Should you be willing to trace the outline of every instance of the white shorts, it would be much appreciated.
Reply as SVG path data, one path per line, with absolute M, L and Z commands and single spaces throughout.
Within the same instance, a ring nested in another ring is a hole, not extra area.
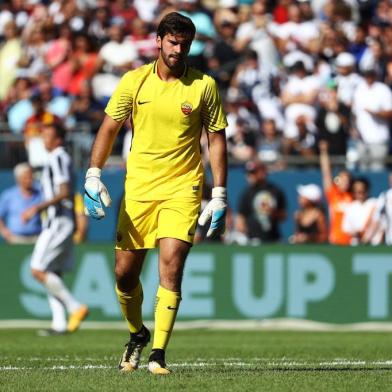
M 57 217 L 52 222 L 49 228 L 44 229 L 39 236 L 34 249 L 31 259 L 31 268 L 41 271 L 64 272 L 68 271 L 72 269 L 74 260 L 73 243 L 74 222 L 68 217 Z

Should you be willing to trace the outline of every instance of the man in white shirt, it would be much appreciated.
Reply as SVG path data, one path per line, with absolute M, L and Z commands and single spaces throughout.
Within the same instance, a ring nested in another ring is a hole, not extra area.
M 92 83 L 95 98 L 100 99 L 108 98 L 111 96 L 119 82 L 121 75 L 132 68 L 133 62 L 137 60 L 138 56 L 137 48 L 132 41 L 125 37 L 124 26 L 120 23 L 118 24 L 113 24 L 110 28 L 110 41 L 103 45 L 99 52 L 99 59 L 102 64 L 102 72 L 94 76 Z
M 316 103 L 320 89 L 320 80 L 316 77 L 318 76 L 310 75 L 308 77 L 304 63 L 301 61 L 297 61 L 291 68 L 291 73 L 287 83 L 284 87 L 281 94 L 281 100 L 282 104 L 285 108 L 284 115 L 285 119 L 284 136 L 289 139 L 295 139 L 299 136 L 298 119 L 304 119 L 309 130 L 314 131 L 315 129 L 314 122 L 316 115 L 315 103 Z
M 339 101 L 348 107 L 351 108 L 353 98 L 355 91 L 358 86 L 363 80 L 360 75 L 355 72 L 355 58 L 352 54 L 347 52 L 343 52 L 338 55 L 335 60 L 335 64 L 337 73 L 335 80 L 337 84 L 337 92 Z
M 375 171 L 383 170 L 385 164 L 385 160 L 388 154 L 390 136 L 389 123 L 392 118 L 392 93 L 390 89 L 386 84 L 376 81 L 376 72 L 372 67 L 362 72 L 364 79 L 359 85 L 354 93 L 352 109 L 355 119 L 355 125 L 359 140 L 358 148 L 360 167 L 363 170 L 369 169 Z
M 342 223 L 342 227 L 343 231 L 352 237 L 351 245 L 357 245 L 361 243 L 372 243 L 379 240 L 379 238 L 370 238 L 369 231 L 371 221 L 372 221 L 376 206 L 377 198 L 368 198 L 369 188 L 369 184 L 367 180 L 363 178 L 359 178 L 353 181 L 352 187 L 353 201 L 346 206 L 344 213 Z

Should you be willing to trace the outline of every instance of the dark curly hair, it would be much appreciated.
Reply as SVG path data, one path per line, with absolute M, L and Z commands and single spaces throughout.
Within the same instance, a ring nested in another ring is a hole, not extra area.
M 193 40 L 196 32 L 196 28 L 191 19 L 187 17 L 176 12 L 172 12 L 165 15 L 160 22 L 157 29 L 157 34 L 162 40 L 165 35 L 169 34 L 176 35 L 181 35 L 192 40 Z

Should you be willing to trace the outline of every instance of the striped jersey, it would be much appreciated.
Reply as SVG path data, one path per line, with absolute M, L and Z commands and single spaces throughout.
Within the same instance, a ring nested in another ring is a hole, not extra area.
M 73 187 L 73 171 L 71 158 L 64 148 L 65 147 L 60 146 L 49 153 L 47 162 L 44 167 L 41 178 L 42 189 L 45 200 L 49 200 L 59 193 L 60 184 L 68 183 L 72 193 Z M 61 201 L 61 202 L 56 205 L 49 206 L 46 211 L 46 216 L 44 216 L 44 226 L 49 227 L 51 223 L 56 217 L 63 216 L 67 216 L 72 219 L 74 219 L 73 200 L 73 195 L 70 195 L 70 197 Z
M 127 171 L 125 187 L 125 197 L 134 200 L 162 200 L 178 197 L 201 196 L 203 177 L 203 168 L 201 158 L 200 139 L 203 128 L 209 132 L 216 132 L 225 129 L 227 124 L 217 86 L 214 79 L 193 68 L 186 67 L 182 76 L 174 81 L 164 81 L 158 76 L 156 62 L 128 72 L 124 75 L 105 109 L 106 114 L 117 121 L 122 122 L 130 116 L 133 129 L 132 146 L 127 158 Z

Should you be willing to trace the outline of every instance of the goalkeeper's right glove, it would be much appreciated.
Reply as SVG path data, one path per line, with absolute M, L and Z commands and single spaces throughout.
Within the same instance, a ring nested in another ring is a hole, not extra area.
M 105 212 L 103 208 L 102 203 L 105 207 L 109 207 L 111 204 L 111 199 L 107 189 L 100 179 L 101 173 L 101 169 L 93 167 L 95 168 L 89 168 L 86 174 L 84 201 L 84 209 L 85 215 L 90 216 L 95 219 L 101 219 L 105 216 Z

